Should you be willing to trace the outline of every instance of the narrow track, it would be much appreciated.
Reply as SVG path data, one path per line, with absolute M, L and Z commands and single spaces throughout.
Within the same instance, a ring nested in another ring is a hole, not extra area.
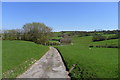
M 54 47 L 50 47 L 50 49 L 43 57 L 30 67 L 30 69 L 29 69 L 24 73 L 17 78 L 71 78 L 68 76 L 68 72 L 66 70 L 65 66 L 59 53 Z

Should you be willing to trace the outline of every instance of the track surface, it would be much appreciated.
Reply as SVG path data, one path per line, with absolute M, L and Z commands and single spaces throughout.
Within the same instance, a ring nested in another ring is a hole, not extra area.
M 58 50 L 52 47 L 50 47 L 50 49 L 43 57 L 30 67 L 30 69 L 29 69 L 24 73 L 17 78 L 69 78 L 68 73 L 69 72 L 67 72 L 61 57 L 58 51 L 56 51 Z

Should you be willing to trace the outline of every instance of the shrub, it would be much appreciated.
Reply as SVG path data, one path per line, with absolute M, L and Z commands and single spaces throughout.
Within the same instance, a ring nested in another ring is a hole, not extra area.
M 88 46 L 91 47 L 95 47 L 92 45 Z
M 52 39 L 50 40 L 56 41 L 60 41 L 60 39 Z
M 65 37 L 59 41 L 62 43 L 65 44 L 70 44 L 71 42 L 71 38 L 69 37 Z
M 48 42 L 42 45 L 49 45 L 47 46 L 51 45 L 49 46 L 56 45 L 60 45 L 60 42 Z

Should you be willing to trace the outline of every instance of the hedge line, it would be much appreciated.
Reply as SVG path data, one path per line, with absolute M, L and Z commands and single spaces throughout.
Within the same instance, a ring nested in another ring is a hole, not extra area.
M 92 47 L 103 48 L 120 48 L 120 46 L 114 45 L 97 45 L 95 46 L 91 45 L 88 47 Z

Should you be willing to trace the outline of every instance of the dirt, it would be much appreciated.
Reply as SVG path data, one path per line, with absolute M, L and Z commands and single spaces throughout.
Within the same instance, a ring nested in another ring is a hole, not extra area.
M 68 72 L 66 71 L 66 67 L 65 67 L 61 57 L 58 51 L 54 47 L 50 47 L 50 50 L 39 60 L 34 64 L 24 73 L 17 78 L 71 78 L 68 76 Z

